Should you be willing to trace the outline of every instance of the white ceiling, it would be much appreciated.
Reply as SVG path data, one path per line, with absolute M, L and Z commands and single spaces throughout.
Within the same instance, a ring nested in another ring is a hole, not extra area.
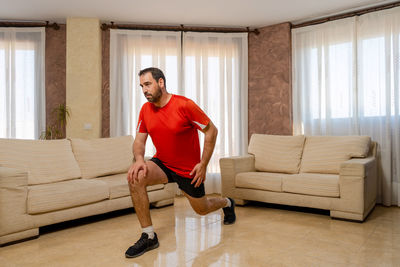
M 398 2 L 391 0 L 261 0 L 152 0 L 148 1 L 142 0 L 52 0 L 0 0 L 0 20 L 9 21 L 28 21 L 47 20 L 54 22 L 64 23 L 67 17 L 93 17 L 98 18 L 103 22 L 147 24 L 201 26 L 258 27 L 271 25 L 284 22 L 296 23 L 312 19 L 392 2 Z

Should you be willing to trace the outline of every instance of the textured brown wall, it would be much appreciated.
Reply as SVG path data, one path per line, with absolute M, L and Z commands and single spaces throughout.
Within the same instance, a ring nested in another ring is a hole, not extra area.
M 102 31 L 102 137 L 110 137 L 110 90 L 109 85 L 110 79 L 109 75 L 110 61 L 109 54 L 110 56 L 110 30 L 105 30 L 107 31 Z
M 259 35 L 249 34 L 249 60 L 248 64 L 249 72 L 249 139 L 252 133 L 283 135 L 292 135 L 292 118 L 291 95 L 291 37 L 290 22 L 261 28 Z
M 56 30 L 52 28 L 46 28 L 46 37 L 45 60 L 45 75 L 46 97 L 46 126 L 55 124 L 56 119 L 52 111 L 58 104 L 66 103 L 66 24 L 60 25 L 60 29 Z M 63 129 L 63 135 L 65 138 L 65 129 Z

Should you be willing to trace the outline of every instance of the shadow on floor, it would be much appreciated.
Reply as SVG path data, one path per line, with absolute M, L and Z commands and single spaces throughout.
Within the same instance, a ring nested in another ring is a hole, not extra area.
M 254 201 L 250 201 L 243 207 L 250 206 L 259 207 L 263 207 L 271 209 L 275 209 L 293 211 L 307 213 L 311 213 L 330 216 L 330 211 L 328 210 L 312 208 L 305 207 L 301 207 L 285 205 L 268 203 Z
M 126 215 L 135 213 L 135 212 L 134 208 L 128 208 L 126 209 L 118 210 L 102 214 L 76 219 L 45 226 L 40 227 L 39 230 L 39 235 L 50 233 L 61 230 L 65 229 L 84 225 L 89 224 L 107 219 Z

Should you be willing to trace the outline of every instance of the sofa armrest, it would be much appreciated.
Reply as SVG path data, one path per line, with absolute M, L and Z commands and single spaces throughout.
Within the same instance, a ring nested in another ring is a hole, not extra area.
M 353 158 L 347 161 L 343 162 L 340 166 L 340 170 L 339 172 L 340 176 L 352 176 L 367 177 L 369 172 L 373 169 L 376 164 L 376 158 L 372 156 L 371 157 L 363 158 Z
M 229 195 L 229 192 L 235 188 L 235 177 L 238 173 L 245 172 L 251 172 L 255 171 L 255 159 L 254 155 L 247 155 L 243 156 L 239 156 L 222 158 L 220 160 L 221 175 L 221 179 L 222 195 L 225 196 Z
M 377 162 L 375 157 L 371 156 L 366 158 L 354 158 L 344 162 L 341 164 L 339 174 L 340 174 L 339 179 L 340 194 L 341 202 L 337 210 L 340 210 L 354 213 L 365 214 L 370 207 L 376 202 L 377 190 Z
M 20 170 L 0 166 L 0 237 L 4 235 L 24 230 L 31 229 L 34 227 L 32 222 L 27 214 L 28 177 L 28 173 Z
M 13 188 L 23 186 L 27 186 L 28 184 L 28 176 L 27 172 L 18 170 L 18 169 L 11 168 L 0 166 L 0 188 Z

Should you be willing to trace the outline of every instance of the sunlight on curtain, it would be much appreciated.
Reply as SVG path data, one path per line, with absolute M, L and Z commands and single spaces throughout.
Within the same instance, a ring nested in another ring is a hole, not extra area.
M 38 139 L 42 131 L 45 130 L 45 91 L 44 68 L 45 40 L 45 32 L 44 28 L 0 28 L 0 138 Z
M 248 71 L 247 60 L 248 55 L 247 34 L 237 33 L 228 34 L 218 33 L 199 33 L 190 32 L 184 33 L 183 46 L 183 94 L 197 103 L 208 115 L 219 130 L 215 149 L 209 164 L 207 178 L 205 185 L 207 193 L 221 193 L 219 158 L 228 156 L 241 155 L 247 152 L 248 119 L 247 115 L 248 105 L 248 82 L 247 75 Z M 203 144 L 204 136 L 200 134 L 202 146 Z
M 140 110 L 143 104 L 147 102 L 139 85 L 139 79 L 138 74 L 140 70 L 149 67 L 157 67 L 161 69 L 166 77 L 166 84 L 168 92 L 173 93 L 177 93 L 177 89 L 181 87 L 180 83 L 181 39 L 180 32 L 137 31 L 127 30 L 110 30 L 110 136 L 136 135 L 136 128 Z M 149 137 L 146 143 L 146 156 L 151 156 L 155 154 L 155 150 L 150 137 Z
M 399 192 L 400 184 L 400 114 L 399 110 L 400 100 L 400 64 L 399 60 L 400 48 L 400 7 L 371 13 L 360 16 L 297 29 L 292 31 L 293 49 L 293 101 L 294 133 L 310 135 L 368 135 L 378 143 L 378 156 L 379 176 L 378 201 L 385 205 L 400 204 Z

